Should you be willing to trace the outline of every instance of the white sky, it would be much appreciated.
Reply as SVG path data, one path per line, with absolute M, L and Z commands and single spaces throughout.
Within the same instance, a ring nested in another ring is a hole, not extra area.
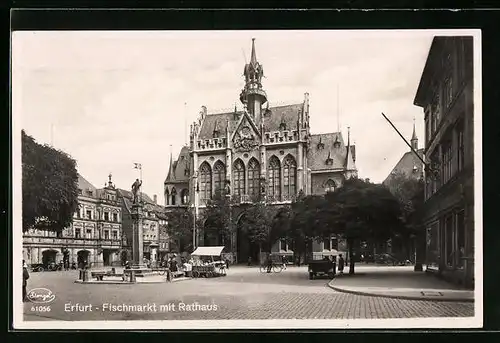
M 51 124 L 53 145 L 69 154 L 78 161 L 78 172 L 97 187 L 103 186 L 110 171 L 117 187 L 128 189 L 138 175 L 132 164 L 139 161 L 143 166 L 143 190 L 151 196 L 156 193 L 163 204 L 163 183 L 168 171 L 171 144 L 175 156 L 186 141 L 189 126 L 197 117 L 202 105 L 207 106 L 209 113 L 234 109 L 235 102 L 240 110 L 239 94 L 244 83 L 242 74 L 245 60 L 250 58 L 251 38 L 255 36 L 257 56 L 265 71 L 263 82 L 271 106 L 303 102 L 303 93 L 310 92 L 310 113 L 312 134 L 337 131 L 337 84 L 340 89 L 340 126 L 346 140 L 347 126 L 351 126 L 351 139 L 355 141 L 359 176 L 377 182 L 382 182 L 408 148 L 381 115 L 383 111 L 409 140 L 415 117 L 420 146 L 423 146 L 423 112 L 413 101 L 435 31 L 285 31 L 95 32 L 40 32 L 14 32 L 12 41 L 13 119 L 40 143 L 51 143 Z

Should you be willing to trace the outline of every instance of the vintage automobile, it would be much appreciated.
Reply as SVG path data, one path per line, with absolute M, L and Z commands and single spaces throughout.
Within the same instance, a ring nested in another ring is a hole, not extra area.
M 326 276 L 331 279 L 335 278 L 336 264 L 336 255 L 330 254 L 323 254 L 320 259 L 318 257 L 309 259 L 308 263 L 308 267 L 309 279 L 312 280 L 318 276 Z

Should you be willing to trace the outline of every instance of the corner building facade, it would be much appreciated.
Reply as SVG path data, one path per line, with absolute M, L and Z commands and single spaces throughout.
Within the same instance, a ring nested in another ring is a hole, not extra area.
M 311 134 L 310 129 L 309 94 L 305 93 L 303 101 L 296 104 L 274 107 L 269 107 L 267 95 L 262 86 L 263 67 L 257 60 L 254 39 L 250 62 L 244 66 L 245 85 L 239 96 L 245 110 L 226 113 L 207 114 L 207 107 L 202 107 L 198 120 L 191 125 L 189 146 L 183 147 L 177 159 L 170 158 L 170 168 L 164 185 L 166 210 L 179 206 L 189 206 L 199 216 L 207 202 L 219 192 L 230 196 L 237 205 L 233 206 L 231 223 L 233 236 L 226 250 L 230 251 L 230 259 L 236 262 L 246 262 L 248 258 L 257 259 L 256 251 L 238 225 L 245 213 L 246 206 L 260 199 L 273 206 L 289 206 L 299 193 L 319 195 L 341 186 L 344 179 L 357 175 L 355 147 L 350 144 L 349 135 L 345 143 L 341 132 Z M 312 251 L 322 253 L 337 250 L 337 245 L 329 241 L 315 244 Z M 196 234 L 196 246 L 216 245 L 222 242 L 206 241 L 202 226 Z M 278 241 L 271 252 L 286 255 L 293 254 L 286 242 Z
M 473 37 L 435 37 L 432 43 L 415 99 L 414 104 L 423 108 L 426 128 L 425 159 L 434 171 L 433 175 L 426 173 L 425 201 L 423 219 L 427 232 L 427 242 L 426 259 L 427 271 L 436 273 L 451 281 L 471 287 L 474 283 L 474 142 Z

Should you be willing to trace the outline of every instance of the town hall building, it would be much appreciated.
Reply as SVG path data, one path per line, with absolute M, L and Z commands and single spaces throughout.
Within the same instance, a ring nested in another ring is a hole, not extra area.
M 176 160 L 170 157 L 170 168 L 164 184 L 165 205 L 170 209 L 183 206 L 192 208 L 196 215 L 202 214 L 207 202 L 220 192 L 231 197 L 233 201 L 242 206 L 234 206 L 232 213 L 233 238 L 226 248 L 235 262 L 246 262 L 248 258 L 256 259 L 255 249 L 238 227 L 238 223 L 244 216 L 245 205 L 262 199 L 269 205 L 288 206 L 299 193 L 306 195 L 319 195 L 341 186 L 345 179 L 357 175 L 355 146 L 351 144 L 349 134 L 345 142 L 341 132 L 313 134 L 310 128 L 309 94 L 305 93 L 303 100 L 298 103 L 270 108 L 267 95 L 261 82 L 264 75 L 263 66 L 257 60 L 255 41 L 252 40 L 251 61 L 244 66 L 245 85 L 239 96 L 244 111 L 208 114 L 207 108 L 203 106 L 198 120 L 191 125 L 189 146 L 183 146 Z M 328 253 L 340 248 L 334 239 L 327 242 L 315 243 L 314 252 Z M 293 255 L 286 241 L 279 241 L 271 251 L 281 255 Z M 197 227 L 195 246 L 222 244 L 220 242 L 204 242 L 203 228 Z

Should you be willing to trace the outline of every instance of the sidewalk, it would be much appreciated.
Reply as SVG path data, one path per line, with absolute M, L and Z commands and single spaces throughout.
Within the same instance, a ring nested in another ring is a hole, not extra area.
M 375 267 L 356 266 L 354 275 L 350 275 L 346 274 L 342 275 L 337 274 L 335 278 L 328 283 L 329 287 L 339 292 L 370 296 L 415 300 L 445 301 L 456 302 L 474 302 L 474 291 L 464 289 L 437 278 L 424 272 L 414 272 L 412 267 Z

